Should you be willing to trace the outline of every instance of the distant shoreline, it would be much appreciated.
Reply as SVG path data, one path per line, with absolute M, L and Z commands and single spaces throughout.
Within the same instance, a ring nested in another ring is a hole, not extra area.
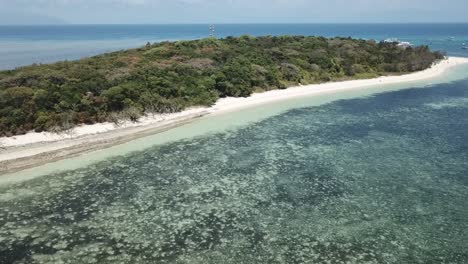
M 468 63 L 468 58 L 451 57 L 423 71 L 399 76 L 387 76 L 370 79 L 355 80 L 308 85 L 281 90 L 275 90 L 255 94 L 246 98 L 227 98 L 221 99 L 213 106 L 209 108 L 193 108 L 179 113 L 163 115 L 146 116 L 137 123 L 125 123 L 118 127 L 110 123 L 105 123 L 79 126 L 67 134 L 56 134 L 45 132 L 39 133 L 31 132 L 24 135 L 0 138 L 0 166 L 0 174 L 4 174 L 19 171 L 66 158 L 124 143 L 135 139 L 162 132 L 190 122 L 203 116 L 223 113 L 289 99 L 362 88 L 382 84 L 396 84 L 422 80 L 441 75 L 454 66 Z

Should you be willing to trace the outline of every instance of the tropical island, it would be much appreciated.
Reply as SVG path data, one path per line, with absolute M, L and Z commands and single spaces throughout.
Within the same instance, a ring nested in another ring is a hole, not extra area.
M 76 61 L 66 61 L 43 65 L 34 65 L 0 72 L 0 136 L 11 136 L 24 134 L 30 131 L 63 131 L 80 124 L 89 124 L 127 120 L 137 121 L 140 116 L 150 113 L 175 113 L 194 106 L 211 106 L 221 97 L 247 97 L 257 92 L 288 88 L 292 86 L 358 79 L 366 79 L 387 75 L 399 75 L 424 70 L 445 57 L 443 53 L 431 51 L 427 46 L 403 47 L 394 42 L 377 42 L 373 40 L 295 36 L 267 36 L 261 37 L 241 36 L 222 39 L 209 38 L 199 40 L 155 43 L 139 48 L 109 53 Z

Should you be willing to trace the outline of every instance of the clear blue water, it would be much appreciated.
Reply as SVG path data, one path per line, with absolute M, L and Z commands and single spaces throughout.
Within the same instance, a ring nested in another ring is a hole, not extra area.
M 468 79 L 445 83 L 332 102 L 324 105 L 295 108 L 236 128 L 152 146 L 148 144 L 138 151 L 113 157 L 82 168 L 54 173 L 27 181 L 0 186 L 0 263 L 214 263 L 315 263 L 463 264 L 468 263 L 468 123 Z
M 270 111 L 275 114 L 229 128 L 201 134 L 190 125 L 155 136 L 177 138 L 158 143 L 143 137 L 132 152 L 124 152 L 117 147 L 100 153 L 113 152 L 113 157 L 81 165 L 79 158 L 48 166 L 47 175 L 20 182 L 7 182 L 0 185 L 0 263 L 204 263 L 281 263 L 465 264 L 468 258 L 468 79 L 438 82 L 423 88 L 413 88 L 330 102 L 324 105 L 290 102 L 292 106 L 278 112 L 262 106 L 240 115 L 247 120 L 257 112 Z M 46 27 L 1 27 L 1 63 L 35 59 L 52 60 L 84 56 L 105 50 L 165 39 L 199 38 L 206 35 L 206 26 L 68 26 Z M 256 35 L 283 34 L 339 35 L 381 39 L 395 37 L 416 43 L 431 43 L 452 55 L 467 56 L 458 47 L 467 37 L 467 25 L 227 25 L 218 27 L 218 36 L 248 33 Z M 198 127 L 238 121 L 232 113 L 221 119 L 211 117 L 201 120 Z M 178 136 L 184 129 L 196 136 L 186 138 Z M 453 70 L 468 78 L 465 68 Z M 79 157 L 85 160 L 97 153 L 92 153 Z M 28 172 L 33 174 L 42 170 L 36 168 Z
M 44 63 L 67 59 L 69 60 L 111 51 L 127 48 L 141 46 L 149 42 L 168 40 L 195 39 L 208 37 L 208 25 L 71 25 L 49 26 L 0 26 L 0 69 L 8 69 L 23 65 L 28 65 L 34 63 Z M 426 44 L 437 50 L 444 50 L 450 55 L 468 57 L 468 50 L 461 49 L 463 43 L 468 43 L 468 24 L 242 24 L 232 25 L 217 25 L 217 37 L 238 36 L 243 34 L 260 35 L 318 35 L 330 37 L 338 36 L 363 38 L 381 40 L 389 38 L 397 38 L 417 44 Z

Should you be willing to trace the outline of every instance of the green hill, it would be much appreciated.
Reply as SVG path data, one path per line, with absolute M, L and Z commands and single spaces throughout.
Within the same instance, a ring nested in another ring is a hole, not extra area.
M 83 123 L 87 124 L 124 119 L 136 120 L 141 114 L 152 112 L 163 113 L 180 111 L 187 107 L 199 105 L 211 106 L 218 98 L 227 96 L 246 97 L 257 91 L 280 89 L 299 84 L 307 84 L 349 79 L 368 78 L 390 74 L 400 74 L 422 70 L 431 66 L 435 61 L 443 58 L 442 54 L 430 51 L 427 46 L 403 48 L 394 43 L 387 43 L 347 38 L 332 38 L 295 36 L 265 37 L 242 36 L 237 38 L 215 39 L 211 38 L 191 41 L 163 42 L 139 48 L 109 53 L 76 61 L 68 61 L 45 65 L 36 65 L 0 72 L 0 136 L 8 136 L 26 133 L 31 130 L 40 131 L 58 131 Z

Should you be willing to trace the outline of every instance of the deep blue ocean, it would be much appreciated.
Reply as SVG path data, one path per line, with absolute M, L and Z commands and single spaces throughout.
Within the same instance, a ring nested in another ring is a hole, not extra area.
M 183 40 L 204 38 L 209 35 L 208 25 L 197 24 L 195 25 L 67 25 L 45 26 L 0 26 L 0 69 L 9 69 L 34 63 L 44 63 L 62 60 L 71 60 L 126 48 L 142 46 L 148 42 L 155 42 L 167 40 Z M 468 57 L 468 50 L 462 50 L 463 43 L 468 43 L 468 23 L 463 24 L 226 24 L 216 25 L 216 37 L 236 36 L 247 34 L 256 36 L 265 35 L 317 35 L 331 37 L 338 36 L 382 40 L 389 38 L 396 38 L 416 44 L 425 44 L 436 50 L 442 50 L 453 56 L 461 56 Z

